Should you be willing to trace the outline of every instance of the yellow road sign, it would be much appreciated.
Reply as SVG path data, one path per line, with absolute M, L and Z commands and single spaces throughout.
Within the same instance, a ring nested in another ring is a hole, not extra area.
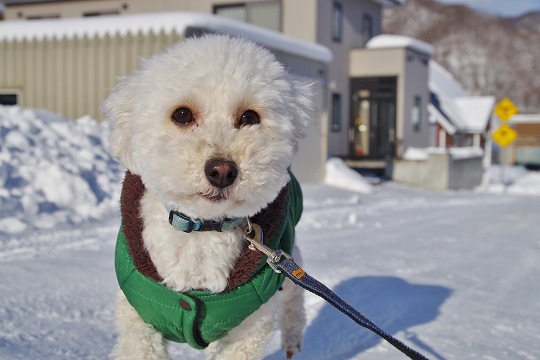
M 508 121 L 511 117 L 519 112 L 519 110 L 517 106 L 508 98 L 502 98 L 495 107 L 494 111 L 497 116 L 503 121 Z
M 509 126 L 505 124 L 504 124 L 498 128 L 492 135 L 493 140 L 502 147 L 505 147 L 512 143 L 517 137 L 518 135 L 516 131 Z

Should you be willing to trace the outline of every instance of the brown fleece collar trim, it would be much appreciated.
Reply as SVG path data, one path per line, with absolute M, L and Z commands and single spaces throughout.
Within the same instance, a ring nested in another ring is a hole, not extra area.
M 144 225 L 144 221 L 140 214 L 140 201 L 146 190 L 141 178 L 127 170 L 124 180 L 121 195 L 121 204 L 122 226 L 126 241 L 135 266 L 140 273 L 158 282 L 162 282 L 163 278 L 159 274 L 144 244 L 142 236 Z M 261 226 L 264 234 L 264 243 L 268 244 L 274 239 L 285 214 L 289 188 L 289 183 L 280 192 L 275 200 L 257 214 L 251 218 L 252 222 Z M 231 272 L 226 290 L 234 288 L 248 281 L 255 273 L 264 256 L 261 252 L 249 250 L 245 241 L 244 250 Z

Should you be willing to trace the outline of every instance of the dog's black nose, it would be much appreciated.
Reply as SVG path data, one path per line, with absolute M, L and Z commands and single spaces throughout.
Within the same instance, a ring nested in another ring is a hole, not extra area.
M 221 189 L 225 188 L 233 184 L 238 175 L 238 168 L 235 162 L 219 158 L 215 158 L 208 161 L 205 166 L 205 174 L 209 182 L 214 186 Z

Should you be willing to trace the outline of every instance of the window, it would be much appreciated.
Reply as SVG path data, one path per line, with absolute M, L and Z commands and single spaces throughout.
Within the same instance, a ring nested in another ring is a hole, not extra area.
M 217 15 L 240 21 L 245 22 L 272 30 L 277 31 L 281 31 L 281 6 L 280 1 L 271 0 L 253 3 L 239 3 L 220 5 L 215 5 L 213 8 L 213 13 Z
M 332 117 L 331 128 L 333 132 L 337 132 L 341 131 L 341 126 L 342 106 L 341 95 L 335 92 L 332 96 Z
M 58 14 L 45 14 L 41 15 L 30 15 L 25 18 L 28 20 L 34 20 L 51 19 L 55 19 L 60 18 L 60 15 Z M 18 17 L 22 17 L 23 16 L 20 12 Z
M 100 11 L 91 11 L 85 12 L 83 13 L 83 17 L 93 17 L 102 16 L 119 15 L 121 11 L 117 10 L 102 10 Z
M 415 96 L 414 98 L 414 102 L 412 110 L 411 119 L 413 125 L 413 129 L 417 132 L 419 132 L 421 128 L 421 111 L 422 113 L 421 104 L 421 97 L 419 96 Z
M 362 19 L 361 30 L 361 35 L 364 46 L 373 36 L 373 20 L 370 14 L 364 14 Z
M 16 94 L 8 93 L 0 93 L 0 105 L 17 105 L 18 103 L 18 98 Z
M 228 5 L 215 5 L 213 10 L 214 14 L 232 19 L 239 21 L 247 22 L 247 9 L 245 4 L 230 4 Z
M 335 42 L 341 42 L 343 33 L 343 8 L 341 4 L 337 2 L 334 2 L 333 6 L 332 31 L 332 37 Z

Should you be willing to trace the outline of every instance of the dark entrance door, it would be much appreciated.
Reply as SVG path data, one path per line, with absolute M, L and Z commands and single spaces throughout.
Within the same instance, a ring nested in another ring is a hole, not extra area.
M 396 133 L 396 77 L 381 77 L 379 78 L 364 78 L 352 79 L 351 83 L 352 105 L 351 113 L 352 117 L 351 121 L 350 152 L 352 158 L 368 159 L 373 160 L 383 160 L 394 156 L 395 151 Z

